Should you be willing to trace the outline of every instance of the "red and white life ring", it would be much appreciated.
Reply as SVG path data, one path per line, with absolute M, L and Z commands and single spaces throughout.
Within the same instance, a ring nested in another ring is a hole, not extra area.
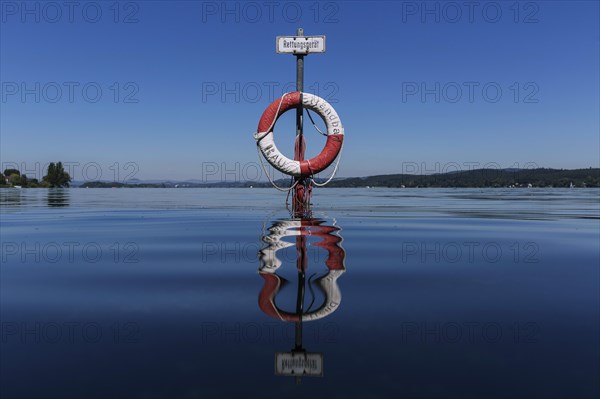
M 263 113 L 258 125 L 258 130 L 254 136 L 263 155 L 272 166 L 282 173 L 297 177 L 308 177 L 324 170 L 336 159 L 341 149 L 344 137 L 344 130 L 340 119 L 334 108 L 325 100 L 315 95 L 309 93 L 291 92 L 272 102 Z M 277 119 L 288 110 L 299 107 L 301 99 L 303 107 L 316 112 L 325 122 L 327 129 L 327 140 L 325 146 L 319 155 L 309 160 L 297 161 L 287 158 L 280 152 L 275 144 L 273 130 Z

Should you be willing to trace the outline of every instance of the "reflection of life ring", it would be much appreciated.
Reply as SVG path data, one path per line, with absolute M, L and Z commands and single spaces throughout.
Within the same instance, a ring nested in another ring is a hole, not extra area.
M 269 105 L 262 115 L 255 138 L 262 153 L 269 163 L 276 169 L 283 173 L 298 177 L 308 177 L 324 170 L 333 162 L 340 152 L 344 137 L 344 130 L 340 119 L 334 108 L 324 99 L 309 93 L 292 92 L 286 94 Z M 302 97 L 302 106 L 319 114 L 327 126 L 327 140 L 325 146 L 319 155 L 309 160 L 297 161 L 285 157 L 278 149 L 275 144 L 273 130 L 276 120 L 285 112 L 300 105 Z
M 326 221 L 317 219 L 304 219 L 302 220 L 289 220 L 277 221 L 269 230 L 269 235 L 262 239 L 269 245 L 260 251 L 261 264 L 259 273 L 265 281 L 264 285 L 259 295 L 259 307 L 266 314 L 274 318 L 292 322 L 301 320 L 299 315 L 279 309 L 275 303 L 275 298 L 281 286 L 282 278 L 275 273 L 282 263 L 277 257 L 276 252 L 280 249 L 295 245 L 281 240 L 281 238 L 288 236 L 316 236 L 323 239 L 312 245 L 325 249 L 328 254 L 325 263 L 329 270 L 326 275 L 317 280 L 318 286 L 325 296 L 324 303 L 316 310 L 302 314 L 302 320 L 307 321 L 320 319 L 334 312 L 341 302 L 341 293 L 336 281 L 345 271 L 344 261 L 345 257 L 345 251 L 340 245 L 342 238 L 334 233 L 340 231 L 338 227 L 320 225 Z

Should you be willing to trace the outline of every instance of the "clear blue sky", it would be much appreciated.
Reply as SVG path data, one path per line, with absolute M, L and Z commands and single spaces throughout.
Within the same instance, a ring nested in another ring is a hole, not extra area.
M 306 89 L 333 101 L 347 131 L 340 175 L 350 176 L 413 171 L 426 173 L 493 163 L 502 167 L 534 165 L 559 168 L 600 167 L 599 84 L 600 13 L 598 1 L 476 2 L 472 9 L 467 2 L 226 2 L 176 1 L 82 2 L 70 9 L 62 3 L 1 1 L 0 73 L 2 82 L 0 159 L 4 165 L 14 162 L 34 171 L 36 162 L 61 161 L 75 163 L 75 179 L 80 179 L 84 164 L 102 169 L 102 179 L 113 179 L 117 162 L 121 178 L 131 172 L 139 179 L 199 179 L 217 167 L 242 172 L 244 164 L 258 161 L 252 134 L 265 107 L 295 79 L 295 57 L 275 53 L 275 35 L 293 35 L 299 26 L 309 35 L 327 34 L 327 52 L 306 58 Z M 276 139 L 284 152 L 292 156 L 293 115 L 285 115 L 276 127 Z M 306 126 L 310 155 L 317 154 L 325 140 Z M 88 168 L 86 177 L 92 178 L 95 172 Z M 135 162 L 136 170 L 124 166 Z M 103 95 L 95 102 L 98 88 Z

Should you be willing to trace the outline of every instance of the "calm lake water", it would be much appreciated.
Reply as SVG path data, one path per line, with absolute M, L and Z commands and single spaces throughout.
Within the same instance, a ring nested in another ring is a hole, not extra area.
M 281 194 L 269 189 L 0 189 L 1 217 L 0 314 L 1 318 L 0 391 L 1 398 L 203 398 L 214 397 L 307 398 L 311 397 L 504 398 L 599 398 L 599 337 L 600 191 L 596 189 L 374 189 L 316 189 L 312 218 L 303 221 L 291 219 Z M 285 363 L 301 339 L 301 348 L 311 353 L 304 364 L 309 372 L 323 375 L 300 378 L 275 375 L 276 363 L 285 374 L 300 363 Z M 296 312 L 298 292 L 304 292 L 302 324 Z

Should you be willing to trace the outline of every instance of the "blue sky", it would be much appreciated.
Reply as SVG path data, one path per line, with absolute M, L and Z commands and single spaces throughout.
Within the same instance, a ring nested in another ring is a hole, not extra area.
M 275 53 L 275 36 L 294 34 L 297 27 L 304 27 L 306 35 L 327 35 L 327 52 L 306 58 L 305 88 L 332 102 L 344 123 L 347 138 L 339 175 L 352 176 L 405 172 L 426 173 L 475 167 L 543 167 L 572 168 L 600 166 L 599 86 L 600 15 L 598 1 L 394 2 L 220 2 L 184 1 L 82 2 L 70 9 L 62 2 L 2 1 L 0 34 L 1 126 L 0 158 L 3 166 L 18 164 L 33 175 L 49 161 L 68 162 L 75 178 L 120 180 L 126 176 L 144 179 L 243 179 L 255 176 L 257 156 L 252 135 L 264 108 L 295 81 L 295 57 Z M 295 120 L 291 114 L 284 115 L 276 127 L 276 140 L 282 151 L 291 157 Z M 325 140 L 306 125 L 309 156 L 318 153 Z

